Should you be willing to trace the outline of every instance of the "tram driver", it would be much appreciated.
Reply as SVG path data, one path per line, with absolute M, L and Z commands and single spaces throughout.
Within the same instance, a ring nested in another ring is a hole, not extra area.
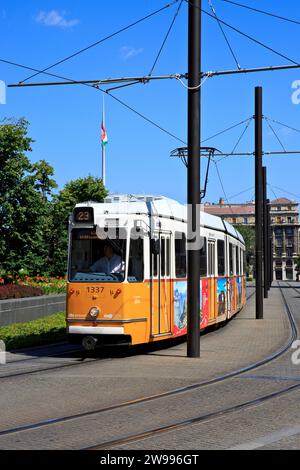
M 106 243 L 104 246 L 104 256 L 95 262 L 90 268 L 91 271 L 94 272 L 109 274 L 120 273 L 124 270 L 124 264 L 122 260 L 121 256 L 120 256 L 114 252 L 113 248 L 110 244 Z

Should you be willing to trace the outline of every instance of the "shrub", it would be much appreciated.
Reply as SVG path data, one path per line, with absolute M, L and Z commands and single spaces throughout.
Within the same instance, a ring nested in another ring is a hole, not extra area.
M 28 297 L 41 296 L 43 293 L 41 289 L 37 287 L 28 286 L 22 285 L 11 284 L 7 284 L 5 285 L 0 285 L 0 300 L 13 299 L 24 298 Z
M 18 323 L 11 325 L 0 327 L 0 340 L 4 341 L 7 350 L 9 350 L 34 346 L 52 343 L 53 342 L 62 341 L 66 339 L 66 332 L 65 313 L 58 313 L 53 315 L 52 315 L 28 322 L 24 323 Z

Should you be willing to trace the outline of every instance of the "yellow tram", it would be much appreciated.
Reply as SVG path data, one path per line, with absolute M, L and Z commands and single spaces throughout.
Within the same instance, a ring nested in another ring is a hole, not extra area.
M 187 234 L 187 207 L 175 201 L 161 196 L 113 195 L 106 198 L 104 203 L 89 202 L 76 205 L 69 224 L 69 254 L 67 304 L 66 322 L 70 341 L 81 342 L 87 350 L 103 344 L 139 344 L 175 337 L 186 334 L 187 320 L 186 238 Z M 243 238 L 231 225 L 219 218 L 200 211 L 201 252 L 200 257 L 201 278 L 199 282 L 201 290 L 200 300 L 201 328 L 227 320 L 241 309 L 245 301 L 244 257 L 245 247 Z

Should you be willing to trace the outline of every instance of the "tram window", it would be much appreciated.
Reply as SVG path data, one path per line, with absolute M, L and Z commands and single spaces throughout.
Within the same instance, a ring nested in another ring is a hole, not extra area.
M 186 238 L 184 233 L 176 232 L 175 233 L 175 258 L 176 274 L 176 278 L 182 278 L 186 277 Z
M 200 276 L 203 277 L 207 276 L 207 240 L 205 237 L 201 237 L 201 241 L 200 258 Z
M 129 262 L 128 267 L 128 282 L 142 282 L 144 279 L 144 255 L 143 238 L 132 238 L 130 241 Z
M 169 277 L 170 275 L 170 238 L 167 238 L 166 241 L 166 276 Z
M 154 239 L 150 240 L 150 245 L 152 264 L 151 268 L 152 272 L 152 276 L 154 277 L 157 277 L 158 273 L 158 262 L 160 251 L 160 240 L 158 239 Z
M 215 272 L 215 242 L 211 241 L 209 241 L 208 246 L 208 275 L 213 276 L 214 276 Z
M 233 247 L 232 243 L 229 243 L 229 261 L 230 275 L 231 277 L 234 273 L 234 270 L 233 265 L 234 267 L 233 260 Z
M 112 229 L 106 233 L 107 238 L 103 238 L 103 233 L 95 228 L 93 229 L 73 229 L 71 235 L 71 246 L 70 261 L 69 278 L 71 281 L 86 282 L 120 282 L 124 281 L 126 252 L 126 241 L 127 235 L 125 230 L 121 228 Z
M 239 265 L 239 249 L 236 245 L 236 275 L 239 275 L 240 274 Z
M 218 275 L 220 276 L 224 276 L 225 274 L 225 244 L 223 240 L 219 240 L 217 241 L 218 259 Z
M 240 249 L 240 274 L 243 274 L 243 252 L 241 248 Z
M 161 276 L 164 277 L 165 275 L 165 259 L 166 261 L 165 252 L 165 239 L 163 236 L 161 239 Z

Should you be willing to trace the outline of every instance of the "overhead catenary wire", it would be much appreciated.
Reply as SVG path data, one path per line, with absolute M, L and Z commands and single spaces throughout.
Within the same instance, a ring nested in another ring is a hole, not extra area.
M 222 190 L 224 196 L 224 200 L 228 203 L 229 207 L 230 210 L 233 215 L 233 213 L 232 208 L 226 193 L 222 180 L 218 167 L 218 163 L 214 160 L 212 161 L 214 162 L 217 174 Z
M 118 35 L 125 31 L 126 31 L 137 25 L 154 16 L 171 7 L 180 0 L 175 0 L 162 7 L 124 27 L 120 28 L 120 29 L 81 49 L 58 61 L 54 63 L 42 70 L 35 73 L 30 76 L 24 79 L 19 83 L 24 83 L 32 78 L 53 68 L 91 49 Z
M 273 48 L 256 39 L 253 37 L 228 23 L 218 18 L 219 21 L 224 25 L 229 28 L 233 30 L 244 37 L 257 44 L 269 51 L 287 60 L 293 64 L 298 66 L 300 63 L 296 61 L 281 53 L 277 51 Z M 215 17 L 211 14 L 205 10 L 201 8 L 201 11 L 208 16 L 216 21 L 217 21 Z M 193 5 L 193 2 L 190 0 L 185 0 L 186 2 L 187 3 Z
M 223 130 L 201 141 L 201 143 L 203 143 L 214 138 L 219 136 L 245 123 L 251 119 L 253 118 L 247 118 Z
M 300 21 L 295 20 L 290 18 L 285 17 L 266 11 L 255 8 L 248 5 L 246 5 L 230 0 L 220 0 L 222 1 L 237 6 L 265 15 L 281 20 L 299 25 L 300 25 Z
M 270 123 L 268 119 L 269 118 L 265 118 L 265 120 L 267 123 L 267 124 L 271 130 L 277 140 L 284 151 L 285 152 L 286 150 L 281 140 L 271 124 Z
M 293 196 L 298 198 L 300 202 L 300 195 L 298 195 L 294 193 L 280 187 L 272 185 L 272 187 L 281 191 L 285 193 Z
M 241 67 L 237 58 L 230 43 L 222 25 L 219 20 L 214 7 L 212 3 L 212 0 L 208 0 L 209 5 L 213 14 L 217 20 L 218 24 L 219 27 L 227 45 L 234 60 L 238 69 L 241 69 Z
M 177 9 L 170 25 L 164 38 L 161 46 L 157 54 L 153 64 L 150 70 L 149 75 L 150 76 L 152 76 L 154 70 L 160 57 L 165 46 L 168 38 L 171 32 L 179 13 L 183 3 L 183 0 L 180 0 L 180 1 L 179 5 Z
M 217 162 L 218 163 L 224 159 L 225 159 L 231 155 L 235 155 L 234 154 L 237 148 L 244 136 L 249 127 L 251 122 L 252 122 L 253 118 L 252 116 L 251 118 L 249 118 L 246 124 L 246 125 L 234 146 L 232 152 L 228 154 L 221 157 Z
M 231 200 L 241 195 L 253 190 L 254 188 L 254 186 L 251 187 L 246 189 L 236 194 L 229 197 L 228 200 Z
M 124 107 L 131 111 L 140 117 L 147 122 L 160 130 L 171 137 L 182 143 L 186 144 L 186 142 L 178 137 L 174 134 L 169 131 L 153 121 L 153 120 L 147 117 L 123 101 L 116 97 L 106 90 L 102 89 L 96 83 L 92 85 L 88 83 L 80 83 L 80 85 L 83 85 L 93 89 L 101 91 L 103 93 L 105 93 Z M 4 59 L 0 59 L 0 63 L 1 62 L 18 67 L 33 70 L 38 70 L 27 66 L 10 61 Z M 65 80 L 72 83 L 76 84 L 77 82 L 69 78 L 64 77 L 48 72 L 41 72 L 42 73 L 57 78 Z
M 290 126 L 291 125 L 288 125 L 277 120 L 272 119 L 268 117 L 267 119 L 272 122 L 280 125 L 296 132 L 300 133 L 300 130 Z

